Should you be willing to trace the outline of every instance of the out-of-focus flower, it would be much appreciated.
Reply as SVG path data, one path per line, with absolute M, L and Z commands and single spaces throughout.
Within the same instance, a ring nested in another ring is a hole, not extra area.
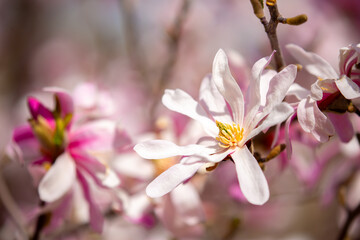
M 77 86 L 74 90 L 74 101 L 76 109 L 77 117 L 80 118 L 94 119 L 103 118 L 109 118 L 114 116 L 116 112 L 115 102 L 113 100 L 109 92 L 100 89 L 95 83 L 87 82 L 83 82 Z
M 309 73 L 319 78 L 311 87 L 310 91 L 295 83 L 290 89 L 288 95 L 295 95 L 300 101 L 297 108 L 297 112 L 298 120 L 305 132 L 312 133 L 317 140 L 323 142 L 327 141 L 334 133 L 334 128 L 342 141 L 346 142 L 350 141 L 354 134 L 353 128 L 347 114 L 331 113 L 323 113 L 331 104 L 339 99 L 341 93 L 347 100 L 355 100 L 353 102 L 356 107 L 360 106 L 356 101 L 360 96 L 360 90 L 356 82 L 359 81 L 360 70 L 355 66 L 359 61 L 359 45 L 353 45 L 340 49 L 339 69 L 339 73 L 327 62 L 315 53 L 307 52 L 297 45 L 291 44 L 287 46 L 288 51 L 300 62 Z
M 163 159 L 157 159 L 150 162 L 142 158 L 133 151 L 126 154 L 121 154 L 114 162 L 114 167 L 121 175 L 123 182 L 123 187 L 127 189 L 129 193 L 124 205 L 124 215 L 127 220 L 133 223 L 144 227 L 150 230 L 155 228 L 160 225 L 155 223 L 161 221 L 161 226 L 171 232 L 174 237 L 179 238 L 196 238 L 203 235 L 205 215 L 197 187 L 196 189 L 191 180 L 184 185 L 179 186 L 169 194 L 157 199 L 150 199 L 145 193 L 145 186 L 154 178 L 179 161 L 178 157 Z M 159 138 L 185 144 L 194 140 L 194 135 L 198 136 L 203 134 L 202 130 L 195 121 L 189 121 L 185 116 L 173 113 L 168 116 L 162 116 L 157 120 L 155 125 L 158 130 L 156 134 L 149 133 L 140 137 L 148 139 Z
M 89 183 L 89 178 L 102 188 L 117 187 L 120 182 L 115 173 L 108 167 L 107 158 L 112 155 L 114 141 L 116 133 L 116 126 L 115 122 L 107 120 L 101 120 L 89 122 L 82 125 L 74 124 L 73 119 L 73 115 L 74 105 L 71 96 L 64 90 L 57 88 L 49 88 L 45 90 L 54 93 L 55 103 L 55 109 L 51 111 L 35 98 L 32 97 L 28 98 L 28 104 L 31 115 L 29 120 L 29 124 L 15 129 L 13 135 L 14 147 L 22 160 L 29 164 L 29 169 L 35 179 L 35 182 L 39 182 L 38 189 L 40 199 L 45 202 L 51 203 L 63 198 L 65 203 L 75 182 L 79 183 L 83 192 L 83 195 L 89 205 L 90 219 L 91 226 L 97 231 L 101 231 L 103 222 L 102 214 L 99 207 L 95 202 L 92 196 Z
M 193 176 L 204 163 L 218 163 L 230 155 L 234 161 L 241 190 L 249 202 L 258 205 L 264 204 L 269 199 L 269 191 L 266 179 L 257 161 L 246 146 L 246 142 L 262 131 L 285 120 L 293 111 L 292 107 L 282 101 L 289 87 L 294 81 L 296 74 L 296 67 L 292 64 L 273 76 L 266 87 L 262 87 L 260 79 L 264 68 L 268 65 L 272 57 L 260 59 L 254 66 L 252 70 L 253 78 L 251 82 L 245 100 L 240 88 L 231 75 L 226 55 L 223 50 L 219 50 L 214 59 L 212 81 L 209 77 L 204 79 L 200 90 L 200 102 L 196 101 L 186 93 L 180 90 L 166 90 L 162 100 L 164 105 L 170 109 L 186 115 L 200 122 L 209 136 L 205 136 L 199 139 L 198 143 L 185 146 L 179 146 L 171 142 L 163 140 L 154 140 L 138 144 L 134 148 L 137 153 L 146 159 L 160 159 L 179 155 L 184 157 L 181 162 L 171 167 L 149 184 L 146 190 L 148 195 L 152 197 L 161 197 L 183 182 Z

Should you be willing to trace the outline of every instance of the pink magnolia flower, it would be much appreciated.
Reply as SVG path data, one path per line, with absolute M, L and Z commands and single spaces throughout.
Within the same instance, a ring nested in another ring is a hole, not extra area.
M 296 69 L 295 65 L 290 65 L 274 76 L 269 83 L 268 87 L 262 88 L 260 79 L 262 72 L 272 58 L 264 58 L 256 62 L 252 70 L 253 77 L 245 99 L 240 88 L 230 73 L 227 56 L 223 50 L 219 50 L 214 59 L 212 79 L 204 78 L 200 90 L 200 101 L 198 102 L 181 90 L 166 90 L 162 100 L 163 104 L 170 109 L 188 116 L 200 122 L 208 135 L 199 139 L 198 143 L 184 146 L 179 146 L 169 141 L 163 140 L 153 140 L 137 144 L 134 149 L 139 155 L 147 159 L 160 159 L 175 156 L 183 156 L 181 162 L 169 168 L 149 184 L 145 192 L 151 197 L 159 197 L 169 192 L 177 186 L 194 175 L 203 164 L 220 162 L 230 155 L 234 162 L 241 190 L 250 203 L 261 205 L 265 203 L 269 197 L 268 185 L 264 175 L 257 161 L 246 146 L 248 141 L 262 131 L 286 119 L 293 111 L 292 107 L 282 101 L 289 87 L 295 79 Z
M 92 179 L 99 187 L 103 188 L 116 187 L 120 182 L 116 175 L 108 166 L 106 161 L 106 157 L 112 150 L 116 131 L 116 127 L 114 122 L 107 120 L 99 120 L 80 125 L 73 124 L 73 111 L 74 107 L 72 98 L 68 93 L 61 89 L 55 88 L 49 88 L 45 90 L 54 93 L 55 101 L 56 105 L 55 110 L 51 111 L 35 98 L 31 97 L 28 98 L 28 104 L 31 115 L 29 124 L 15 129 L 13 135 L 14 147 L 22 160 L 29 164 L 29 169 L 32 170 L 33 176 L 39 180 L 38 191 L 40 199 L 45 202 L 50 203 L 54 202 L 62 198 L 66 199 L 67 193 L 72 190 L 75 182 L 79 183 L 83 192 L 83 195 L 89 205 L 90 219 L 91 226 L 97 231 L 101 231 L 103 220 L 101 212 L 92 196 L 88 179 Z
M 310 91 L 295 83 L 290 89 L 288 95 L 295 95 L 300 101 L 297 108 L 297 114 L 299 122 L 305 132 L 312 133 L 317 140 L 323 142 L 327 141 L 329 137 L 333 135 L 335 130 L 343 142 L 349 142 L 354 134 L 354 130 L 347 114 L 325 113 L 321 111 L 326 109 L 328 105 L 332 103 L 341 93 L 346 99 L 353 100 L 354 106 L 360 106 L 357 102 L 360 96 L 360 90 L 356 82 L 360 82 L 359 79 L 360 70 L 354 66 L 359 62 L 359 56 L 360 50 L 359 46 L 351 45 L 348 47 L 340 49 L 339 69 L 339 73 L 327 62 L 315 53 L 307 52 L 297 45 L 291 44 L 287 46 L 288 51 L 300 62 L 309 73 L 319 78 L 311 87 Z

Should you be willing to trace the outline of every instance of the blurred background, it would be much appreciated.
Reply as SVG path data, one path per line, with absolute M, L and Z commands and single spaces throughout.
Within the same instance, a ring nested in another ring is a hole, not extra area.
M 261 23 L 253 14 L 250 1 L 243 0 L 58 0 L 0 0 L 0 149 L 5 149 L 6 144 L 10 141 L 13 127 L 25 122 L 29 115 L 26 108 L 26 96 L 39 93 L 46 86 L 56 86 L 64 88 L 72 92 L 79 83 L 90 82 L 107 91 L 115 100 L 115 107 L 118 113 L 117 118 L 126 129 L 133 135 L 151 131 L 158 116 L 166 110 L 159 101 L 165 88 L 181 88 L 196 98 L 201 81 L 211 70 L 213 58 L 219 48 L 229 51 L 233 50 L 241 54 L 243 62 L 250 67 L 260 58 L 271 54 L 270 45 Z M 307 50 L 319 54 L 337 69 L 339 49 L 350 44 L 360 42 L 360 0 L 278 0 L 279 11 L 285 17 L 292 17 L 299 14 L 307 14 L 308 20 L 305 24 L 298 26 L 278 25 L 278 37 L 282 47 L 289 43 L 295 43 Z M 278 202 L 257 215 L 257 210 L 252 211 L 245 225 L 250 229 L 245 235 L 245 239 L 321 239 L 337 232 L 338 206 L 331 206 L 326 209 L 319 207 L 319 202 L 310 198 L 304 202 L 295 196 L 293 202 Z M 272 187 L 276 196 L 276 189 L 297 189 L 299 182 L 277 180 Z M 209 231 L 204 239 L 224 239 L 228 228 Z M 213 186 L 204 197 L 215 202 L 222 202 L 218 194 L 212 193 Z M 8 180 L 9 189 L 18 189 L 25 180 Z M 20 170 L 9 168 L 4 174 L 6 179 L 15 174 L 21 174 Z M 21 193 L 12 192 L 22 198 L 35 193 L 30 189 Z M 108 230 L 108 239 L 123 239 L 114 237 L 118 233 Z M 293 59 L 283 50 L 287 63 L 294 63 Z M 248 214 L 248 209 L 238 209 L 243 217 Z M 258 225 L 262 225 L 262 234 L 257 234 Z M 285 179 L 291 175 L 291 171 L 281 176 Z M 133 229 L 138 234 L 145 229 Z M 284 205 L 289 208 L 283 213 Z M 223 202 L 224 205 L 237 203 Z M 219 219 L 211 226 L 216 226 Z M 269 221 L 277 218 L 277 222 Z M 267 236 L 275 233 L 275 237 Z

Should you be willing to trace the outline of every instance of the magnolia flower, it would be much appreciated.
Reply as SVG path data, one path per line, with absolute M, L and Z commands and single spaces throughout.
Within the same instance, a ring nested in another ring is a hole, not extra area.
M 181 90 L 166 90 L 162 100 L 163 104 L 170 109 L 188 116 L 200 122 L 208 135 L 201 137 L 197 143 L 184 146 L 179 146 L 169 141 L 163 140 L 153 140 L 137 144 L 134 149 L 139 155 L 147 159 L 160 159 L 175 156 L 183 156 L 181 162 L 172 166 L 160 175 L 147 186 L 146 193 L 151 197 L 159 197 L 169 192 L 177 186 L 194 175 L 201 166 L 206 163 L 218 163 L 230 155 L 234 162 L 241 190 L 249 202 L 258 205 L 264 204 L 269 199 L 269 191 L 266 179 L 257 161 L 246 146 L 248 141 L 262 131 L 285 120 L 293 111 L 292 107 L 282 101 L 289 87 L 296 77 L 296 66 L 290 65 L 272 77 L 268 86 L 263 86 L 260 80 L 263 71 L 271 59 L 264 58 L 256 62 L 252 70 L 253 79 L 250 83 L 245 99 L 240 88 L 232 76 L 229 68 L 227 56 L 223 50 L 218 50 L 213 63 L 213 71 L 212 80 L 208 77 L 203 80 L 200 90 L 200 101 L 198 102 Z
M 328 140 L 330 136 L 334 135 L 334 129 L 342 141 L 346 142 L 350 141 L 354 134 L 354 130 L 347 114 L 327 113 L 322 112 L 342 94 L 346 99 L 353 100 L 353 104 L 357 107 L 360 107 L 357 102 L 360 96 L 360 90 L 356 82 L 359 82 L 360 70 L 354 66 L 359 62 L 359 56 L 360 50 L 359 46 L 351 45 L 348 47 L 340 49 L 339 73 L 327 62 L 322 58 L 316 54 L 304 51 L 301 47 L 291 44 L 287 46 L 288 51 L 300 62 L 309 73 L 319 78 L 311 87 L 310 91 L 295 83 L 291 88 L 288 95 L 295 95 L 300 101 L 297 108 L 297 114 L 299 122 L 305 132 L 312 133 L 315 138 L 319 141 L 324 142 Z
M 116 187 L 120 182 L 116 175 L 108 166 L 106 159 L 107 155 L 111 154 L 116 131 L 115 123 L 108 120 L 100 120 L 86 123 L 78 126 L 72 122 L 74 105 L 71 96 L 63 90 L 56 88 L 49 88 L 45 90 L 54 93 L 56 107 L 54 111 L 51 111 L 35 98 L 32 97 L 28 98 L 28 104 L 31 115 L 28 125 L 15 129 L 13 134 L 14 148 L 18 148 L 18 153 L 22 160 L 29 164 L 30 169 L 36 167 L 43 171 L 36 171 L 35 177 L 39 178 L 38 191 L 41 200 L 49 203 L 54 202 L 64 197 L 73 188 L 75 181 L 79 183 L 83 191 L 83 195 L 89 205 L 90 219 L 91 226 L 97 231 L 101 231 L 103 221 L 101 211 L 93 199 L 88 178 L 92 179 L 99 187 L 103 188 Z

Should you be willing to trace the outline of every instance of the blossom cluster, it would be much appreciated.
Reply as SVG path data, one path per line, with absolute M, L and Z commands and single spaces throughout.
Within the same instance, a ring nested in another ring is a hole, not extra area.
M 292 42 L 283 46 L 283 57 L 270 36 L 273 51 L 254 60 L 244 51 L 243 55 L 227 46 L 209 50 L 206 71 L 193 70 L 202 75 L 194 81 L 187 80 L 189 73 L 172 75 L 176 70 L 175 59 L 188 51 L 181 48 L 180 41 L 189 41 L 177 27 L 181 25 L 189 3 L 185 1 L 173 28 L 169 30 L 169 59 L 155 82 L 139 81 L 153 75 L 152 66 L 143 66 L 142 56 L 130 46 L 137 41 L 127 43 L 131 62 L 118 69 L 121 58 L 108 66 L 108 72 L 94 76 L 88 72 L 64 74 L 61 85 L 58 80 L 36 92 L 27 95 L 20 102 L 26 109 L 14 107 L 17 117 L 11 125 L 11 134 L 4 144 L 0 165 L 0 238 L 11 239 L 173 239 L 322 239 L 339 233 L 339 239 L 356 239 L 360 234 L 360 225 L 356 218 L 360 213 L 360 134 L 360 43 L 354 43 L 333 51 L 338 53 L 337 61 L 328 57 L 336 53 L 319 54 Z M 251 1 L 255 14 L 269 33 L 266 17 L 262 13 L 264 3 Z M 307 20 L 305 14 L 286 19 L 280 15 L 277 23 L 297 25 Z M 119 83 L 101 84 L 100 78 L 125 78 Z M 191 65 L 198 54 L 193 50 L 186 59 Z M 58 69 L 48 72 L 40 68 L 43 76 L 55 75 Z M 274 0 L 265 2 L 270 10 L 277 4 Z M 329 223 L 317 226 L 312 224 L 330 219 Z M 231 7 L 233 3 L 223 3 L 224 10 Z

